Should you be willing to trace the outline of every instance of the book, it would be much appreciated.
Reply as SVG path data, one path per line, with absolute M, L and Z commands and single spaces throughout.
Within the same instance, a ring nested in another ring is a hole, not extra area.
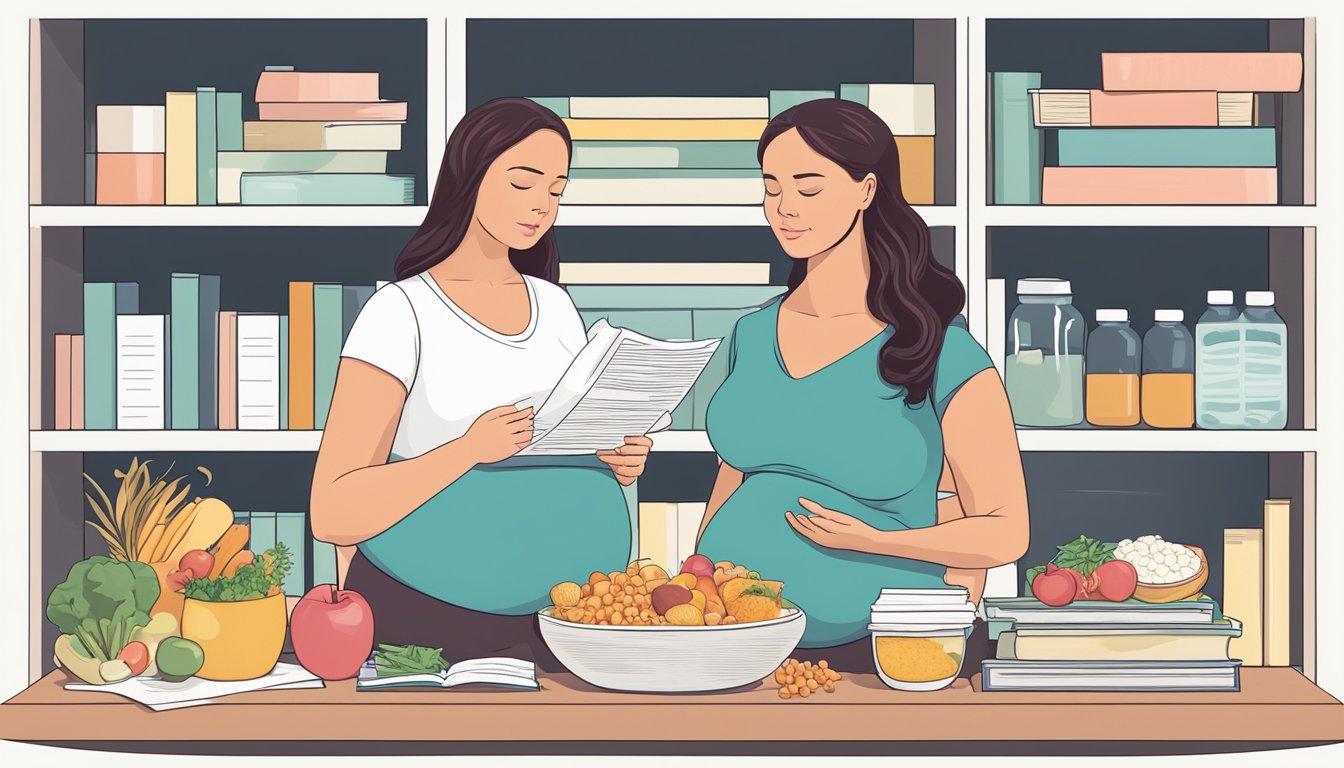
M 139 313 L 139 286 L 135 283 L 94 282 L 84 284 L 84 404 L 86 429 L 116 429 L 117 354 L 116 316 Z
M 465 685 L 477 684 L 528 690 L 540 690 L 536 675 L 535 665 L 531 662 L 505 657 L 492 657 L 465 660 L 454 663 L 440 673 L 434 674 L 379 676 L 373 659 L 361 666 L 356 685 L 357 690 L 371 690 L 408 687 L 430 687 L 453 688 Z
M 1254 116 L 1256 99 L 1259 94 L 1231 92 L 1218 94 L 1218 125 L 1226 127 L 1249 127 L 1255 125 Z
M 280 370 L 281 366 L 279 334 L 280 330 L 279 315 L 266 313 L 238 313 L 236 323 L 237 345 L 237 362 L 236 367 L 237 429 L 276 430 L 281 429 L 280 414 Z
M 1301 86 L 1303 70 L 1301 53 L 1292 52 L 1162 52 L 1128 53 L 1104 52 L 1100 55 L 1103 91 L 1202 91 L 1263 92 L 1297 92 Z
M 564 118 L 573 141 L 611 140 L 634 141 L 693 141 L 704 140 L 727 141 L 758 141 L 768 121 L 763 119 L 584 119 Z
M 289 287 L 288 324 L 288 429 L 313 430 L 314 363 L 314 284 L 310 282 L 290 282 Z
M 1244 634 L 1232 642 L 1231 654 L 1250 666 L 1261 666 L 1264 660 L 1263 649 L 1264 626 L 1263 611 L 1263 533 L 1261 529 L 1238 529 L 1224 529 L 1223 602 L 1225 613 L 1240 620 Z
M 1036 625 L 1019 623 L 999 635 L 996 648 L 998 659 L 1078 661 L 1178 661 L 1229 660 L 1229 642 L 1242 634 L 1240 624 L 1233 618 L 1209 624 L 1192 625 L 1154 624 L 1118 625 L 1108 624 L 1070 624 Z
M 305 587 L 307 568 L 306 555 L 308 538 L 306 516 L 303 511 L 275 512 L 276 543 L 285 545 L 288 550 L 291 561 L 291 569 L 286 576 L 281 588 L 287 596 L 302 597 L 306 591 Z
M 1275 204 L 1277 200 L 1277 168 L 1178 167 L 1114 167 L 1074 166 L 1070 167 L 1045 167 L 1043 173 L 1041 202 L 1048 204 L 1083 204 L 1106 205 L 1146 204 Z
M 836 98 L 836 92 L 831 90 L 772 90 L 768 94 L 768 117 L 772 119 L 781 113 L 797 105 L 815 100 Z
M 73 388 L 72 384 L 73 348 L 72 334 L 56 334 L 54 348 L 54 373 L 55 387 L 54 410 L 54 430 L 71 430 Z
M 563 198 L 564 205 L 760 205 L 764 198 L 764 186 L 758 170 L 751 176 L 704 177 L 690 178 L 573 178 L 566 185 Z
M 1100 127 L 1219 126 L 1220 94 L 1214 91 L 1154 92 L 1109 92 L 1098 89 L 1031 89 L 1034 122 L 1039 127 L 1095 126 Z
M 653 168 L 607 167 L 605 168 L 571 168 L 568 175 L 569 181 L 598 179 L 603 180 L 628 179 L 661 181 L 672 179 L 692 180 L 711 179 L 748 179 L 761 182 L 762 177 L 760 168 L 744 169 L 712 169 L 667 167 Z M 566 201 L 570 190 L 567 184 L 565 191 Z
M 871 84 L 842 84 L 840 88 L 840 98 L 863 104 L 885 121 L 893 135 L 908 136 L 933 136 L 936 130 L 935 119 L 935 85 L 927 83 L 875 83 Z
M 314 316 L 314 429 L 323 429 L 333 397 L 341 351 L 343 327 L 343 294 L 341 284 L 314 284 L 313 308 Z
M 1058 131 L 1058 166 L 1191 167 L 1275 167 L 1277 163 L 1275 128 L 1246 128 L 1231 130 L 1216 128 L 1064 128 Z
M 278 357 L 279 375 L 279 429 L 289 429 L 289 417 L 289 319 L 287 315 L 280 315 L 279 320 L 279 353 Z
M 575 141 L 573 148 L 571 169 L 586 168 L 665 168 L 760 169 L 756 141 L 651 141 L 637 142 L 615 141 Z
M 220 311 L 217 321 L 218 333 L 217 414 L 217 430 L 233 430 L 238 428 L 237 368 L 237 327 L 238 313 L 234 311 Z
M 252 511 L 247 513 L 247 521 L 249 528 L 249 542 L 248 547 L 254 554 L 259 554 L 273 548 L 277 542 L 277 513 L 272 511 Z
M 85 400 L 84 379 L 85 337 L 81 334 L 76 334 L 71 336 L 70 385 L 70 408 L 71 412 L 70 421 L 70 429 L 77 430 L 85 430 Z
M 1264 665 L 1285 667 L 1290 665 L 1290 612 L 1292 597 L 1290 582 L 1291 574 L 1290 499 L 1269 499 L 1264 502 L 1263 543 L 1263 625 Z
M 562 114 L 548 101 L 537 100 L 562 117 L 593 119 L 767 119 L 770 115 L 770 100 L 765 97 L 586 97 L 572 96 L 567 98 L 566 114 Z
M 139 703 L 156 712 L 212 704 L 217 699 L 234 694 L 258 691 L 287 690 L 325 687 L 321 680 L 297 664 L 278 662 L 270 672 L 259 678 L 240 681 L 215 681 L 193 676 L 179 683 L 167 683 L 157 676 L 134 677 L 115 683 L 96 685 L 80 683 L 66 683 L 65 690 L 90 691 L 117 695 Z
M 397 122 L 263 121 L 244 121 L 244 151 L 297 151 L 350 150 L 393 151 L 401 149 L 402 123 Z
M 649 285 L 769 285 L 770 264 L 765 262 L 562 262 L 559 266 L 559 283 L 565 284 L 610 285 L 634 284 Z
M 165 203 L 164 170 L 165 155 L 161 154 L 141 153 L 98 153 L 95 183 L 95 203 L 99 205 L 161 205 Z
M 220 309 L 220 276 L 189 273 L 173 273 L 171 277 L 172 383 L 172 429 L 214 429 L 217 425 L 217 383 L 216 366 L 218 361 L 216 320 Z
M 163 430 L 169 422 L 169 400 L 167 396 L 170 379 L 169 344 L 170 340 L 169 319 L 166 315 L 118 315 L 116 319 L 116 414 L 116 428 L 120 430 Z
M 385 173 L 386 167 L 387 151 L 249 151 L 227 152 L 221 151 L 218 155 L 217 178 L 217 204 L 239 204 L 241 200 L 241 177 L 244 172 L 320 173 Z
M 322 121 L 337 122 L 350 121 L 403 122 L 407 120 L 407 101 L 378 101 L 348 102 L 343 101 L 325 102 L 258 102 L 258 115 L 261 121 Z
M 96 151 L 101 154 L 108 153 L 163 153 L 165 149 L 165 107 L 160 105 L 96 105 Z
M 982 691 L 1046 690 L 1052 691 L 1240 691 L 1239 661 L 1119 661 L 1109 662 L 1087 661 L 1033 661 L 990 659 L 982 662 Z
M 196 93 L 196 205 L 214 205 L 216 200 L 217 105 L 215 87 L 199 86 Z
M 993 198 L 993 204 L 1040 204 L 1042 200 L 1042 138 L 1032 119 L 1029 91 L 1040 87 L 1041 74 L 1032 72 L 991 72 L 991 95 Z
M 902 192 L 907 202 L 913 205 L 934 205 L 935 179 L 934 136 L 894 136 L 897 145 L 900 167 L 900 180 Z
M 356 102 L 377 101 L 379 97 L 379 72 L 324 72 L 267 70 L 261 73 L 256 83 L 254 100 L 261 103 L 270 102 Z
M 341 340 L 342 348 L 358 315 L 364 305 L 374 292 L 374 285 L 342 285 L 342 323 Z
M 677 504 L 666 502 L 638 502 L 637 510 L 638 558 L 646 558 L 650 562 L 662 564 L 673 570 L 679 569 L 683 557 L 680 553 L 680 545 Z
M 557 117 L 564 118 L 571 117 L 569 108 L 570 104 L 570 97 L 566 96 L 559 97 L 525 97 L 530 100 L 552 111 Z
M 533 441 L 517 455 L 578 455 L 622 445 L 625 436 L 646 434 L 670 426 L 673 412 L 686 397 L 722 340 L 666 342 L 623 328 L 614 328 L 603 318 L 588 329 L 587 342 L 550 393 L 539 403 L 524 403 L 519 406 L 536 405 Z
M 196 201 L 197 184 L 196 129 L 196 92 L 166 92 L 165 97 L 165 202 L 169 205 L 194 205 Z
M 216 139 L 218 152 L 231 151 L 239 151 L 243 150 L 242 125 L 242 94 L 238 92 L 221 92 L 216 93 Z
M 415 176 L 407 174 L 345 173 L 298 174 L 278 173 L 246 173 L 241 174 L 240 201 L 242 205 L 410 205 L 415 203 Z
M 1022 623 L 1043 624 L 1118 623 L 1134 624 L 1169 623 L 1209 624 L 1221 617 L 1216 604 L 1210 600 L 1194 600 L 1165 603 L 1144 603 L 1133 599 L 1122 602 L 1100 601 L 1076 601 L 1064 606 L 1050 607 L 1031 597 L 1013 597 L 1009 598 L 986 598 L 983 602 L 986 620 L 1004 619 Z
M 312 587 L 324 584 L 338 584 L 336 548 L 332 543 L 312 539 Z

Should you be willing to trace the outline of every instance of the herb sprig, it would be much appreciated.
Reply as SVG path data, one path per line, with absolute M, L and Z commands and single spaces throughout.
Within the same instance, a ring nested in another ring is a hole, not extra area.
M 189 599 L 211 602 L 236 602 L 257 599 L 268 596 L 274 588 L 280 588 L 292 567 L 289 549 L 282 543 L 277 543 L 273 548 L 261 554 L 253 563 L 239 566 L 234 576 L 213 579 L 199 578 L 189 580 L 185 585 L 184 596 Z
M 423 674 L 438 674 L 448 667 L 447 663 L 442 656 L 442 648 L 433 648 L 411 645 L 399 645 L 380 643 L 375 658 L 375 666 L 378 677 Z

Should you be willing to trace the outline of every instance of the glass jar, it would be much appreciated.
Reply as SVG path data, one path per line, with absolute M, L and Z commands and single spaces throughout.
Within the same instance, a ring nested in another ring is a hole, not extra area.
M 1201 429 L 1238 429 L 1244 425 L 1244 404 L 1242 400 L 1241 333 L 1239 314 L 1233 305 L 1233 292 L 1229 290 L 1212 290 L 1207 293 L 1208 308 L 1198 320 L 1195 327 L 1196 351 L 1195 367 L 1196 405 L 1196 423 Z
M 1084 414 L 1084 355 L 1086 336 L 1086 325 L 1082 316 L 1072 305 L 1070 281 L 1054 278 L 1029 278 L 1017 282 L 1018 303 L 1009 320 L 1009 345 L 1005 359 L 1005 383 L 1016 424 L 1031 427 L 1057 427 L 1077 425 L 1082 422 Z
M 930 691 L 942 689 L 951 684 L 961 672 L 972 627 L 960 626 L 873 624 L 869 627 L 872 635 L 874 662 L 879 677 L 887 686 L 897 690 L 914 691 Z
M 1154 316 L 1154 324 L 1144 336 L 1142 344 L 1141 416 L 1144 423 L 1154 428 L 1190 429 L 1194 423 L 1194 337 L 1183 324 L 1183 311 L 1178 309 L 1157 309 Z
M 1247 291 L 1245 298 L 1246 307 L 1239 319 L 1242 342 L 1241 369 L 1242 376 L 1243 426 L 1248 429 L 1283 429 L 1287 426 L 1288 404 L 1288 373 L 1287 356 L 1288 342 L 1286 324 L 1274 309 L 1275 297 L 1273 291 Z
M 1096 313 L 1098 327 L 1090 334 L 1087 345 L 1086 368 L 1086 400 L 1087 420 L 1091 425 L 1107 427 L 1135 427 L 1140 421 L 1140 401 L 1141 339 L 1130 326 L 1128 312 L 1123 309 L 1099 309 Z

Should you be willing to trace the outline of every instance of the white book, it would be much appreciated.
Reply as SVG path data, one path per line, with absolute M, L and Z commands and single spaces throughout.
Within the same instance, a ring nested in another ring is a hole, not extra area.
M 585 97 L 571 96 L 570 101 L 570 118 L 632 119 L 769 119 L 769 101 L 767 97 Z
M 238 429 L 280 430 L 280 319 L 277 314 L 257 313 L 238 313 L 237 318 L 237 383 Z
M 915 84 L 898 83 L 894 84 L 868 84 L 868 108 L 884 120 L 894 136 L 931 136 L 935 134 L 935 88 L 933 84 Z
M 490 657 L 460 661 L 435 674 L 378 676 L 375 662 L 371 660 L 362 665 L 357 680 L 357 690 L 409 687 L 431 687 L 452 688 L 464 685 L 479 684 L 538 691 L 535 666 L 532 662 L 506 657 Z
M 117 430 L 162 430 L 169 421 L 167 397 L 169 369 L 169 317 L 165 315 L 117 315 L 116 320 L 116 398 Z
M 722 340 L 662 341 L 625 328 L 615 328 L 602 318 L 589 329 L 587 343 L 542 404 L 525 401 L 518 406 L 535 405 L 534 440 L 518 455 L 582 455 L 623 445 L 625 435 L 644 435 L 671 425 L 671 413 L 684 400 Z
M 324 687 L 322 681 L 299 665 L 286 663 L 277 663 L 271 672 L 259 678 L 233 682 L 213 681 L 193 676 L 181 682 L 167 682 L 156 676 L 134 677 L 117 683 L 98 685 L 79 683 L 66 684 L 66 690 L 90 691 L 115 694 L 135 701 L 157 711 L 211 704 L 215 699 L 233 694 L 265 690 L 281 690 Z
M 165 149 L 165 107 L 161 105 L 97 105 L 96 110 L 96 141 L 98 153 L 163 153 Z
M 681 152 L 674 146 L 602 146 L 580 145 L 573 148 L 572 166 L 578 168 L 677 168 Z
M 562 200 L 564 205 L 761 205 L 764 198 L 764 187 L 761 176 L 729 178 L 578 178 L 567 181 Z
M 1007 690 L 1097 691 L 1102 690 L 1151 691 L 1239 691 L 1239 661 L 1187 661 L 1183 662 L 1119 661 L 1109 662 L 1087 661 L 1031 661 L 991 659 L 982 662 L 982 687 L 984 691 Z
M 729 263 L 679 262 L 663 263 L 616 262 L 561 262 L 559 270 L 559 283 L 566 285 L 769 285 L 770 267 L 769 262 L 749 263 Z

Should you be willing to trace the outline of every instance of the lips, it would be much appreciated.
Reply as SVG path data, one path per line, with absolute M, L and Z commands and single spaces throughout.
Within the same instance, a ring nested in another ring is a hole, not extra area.
M 779 230 L 787 240 L 796 240 L 806 233 L 807 229 L 799 230 L 792 229 L 785 227 L 780 227 Z
M 521 222 L 517 222 L 518 226 L 522 229 L 524 234 L 529 235 L 534 235 L 539 229 L 541 225 L 532 225 Z

